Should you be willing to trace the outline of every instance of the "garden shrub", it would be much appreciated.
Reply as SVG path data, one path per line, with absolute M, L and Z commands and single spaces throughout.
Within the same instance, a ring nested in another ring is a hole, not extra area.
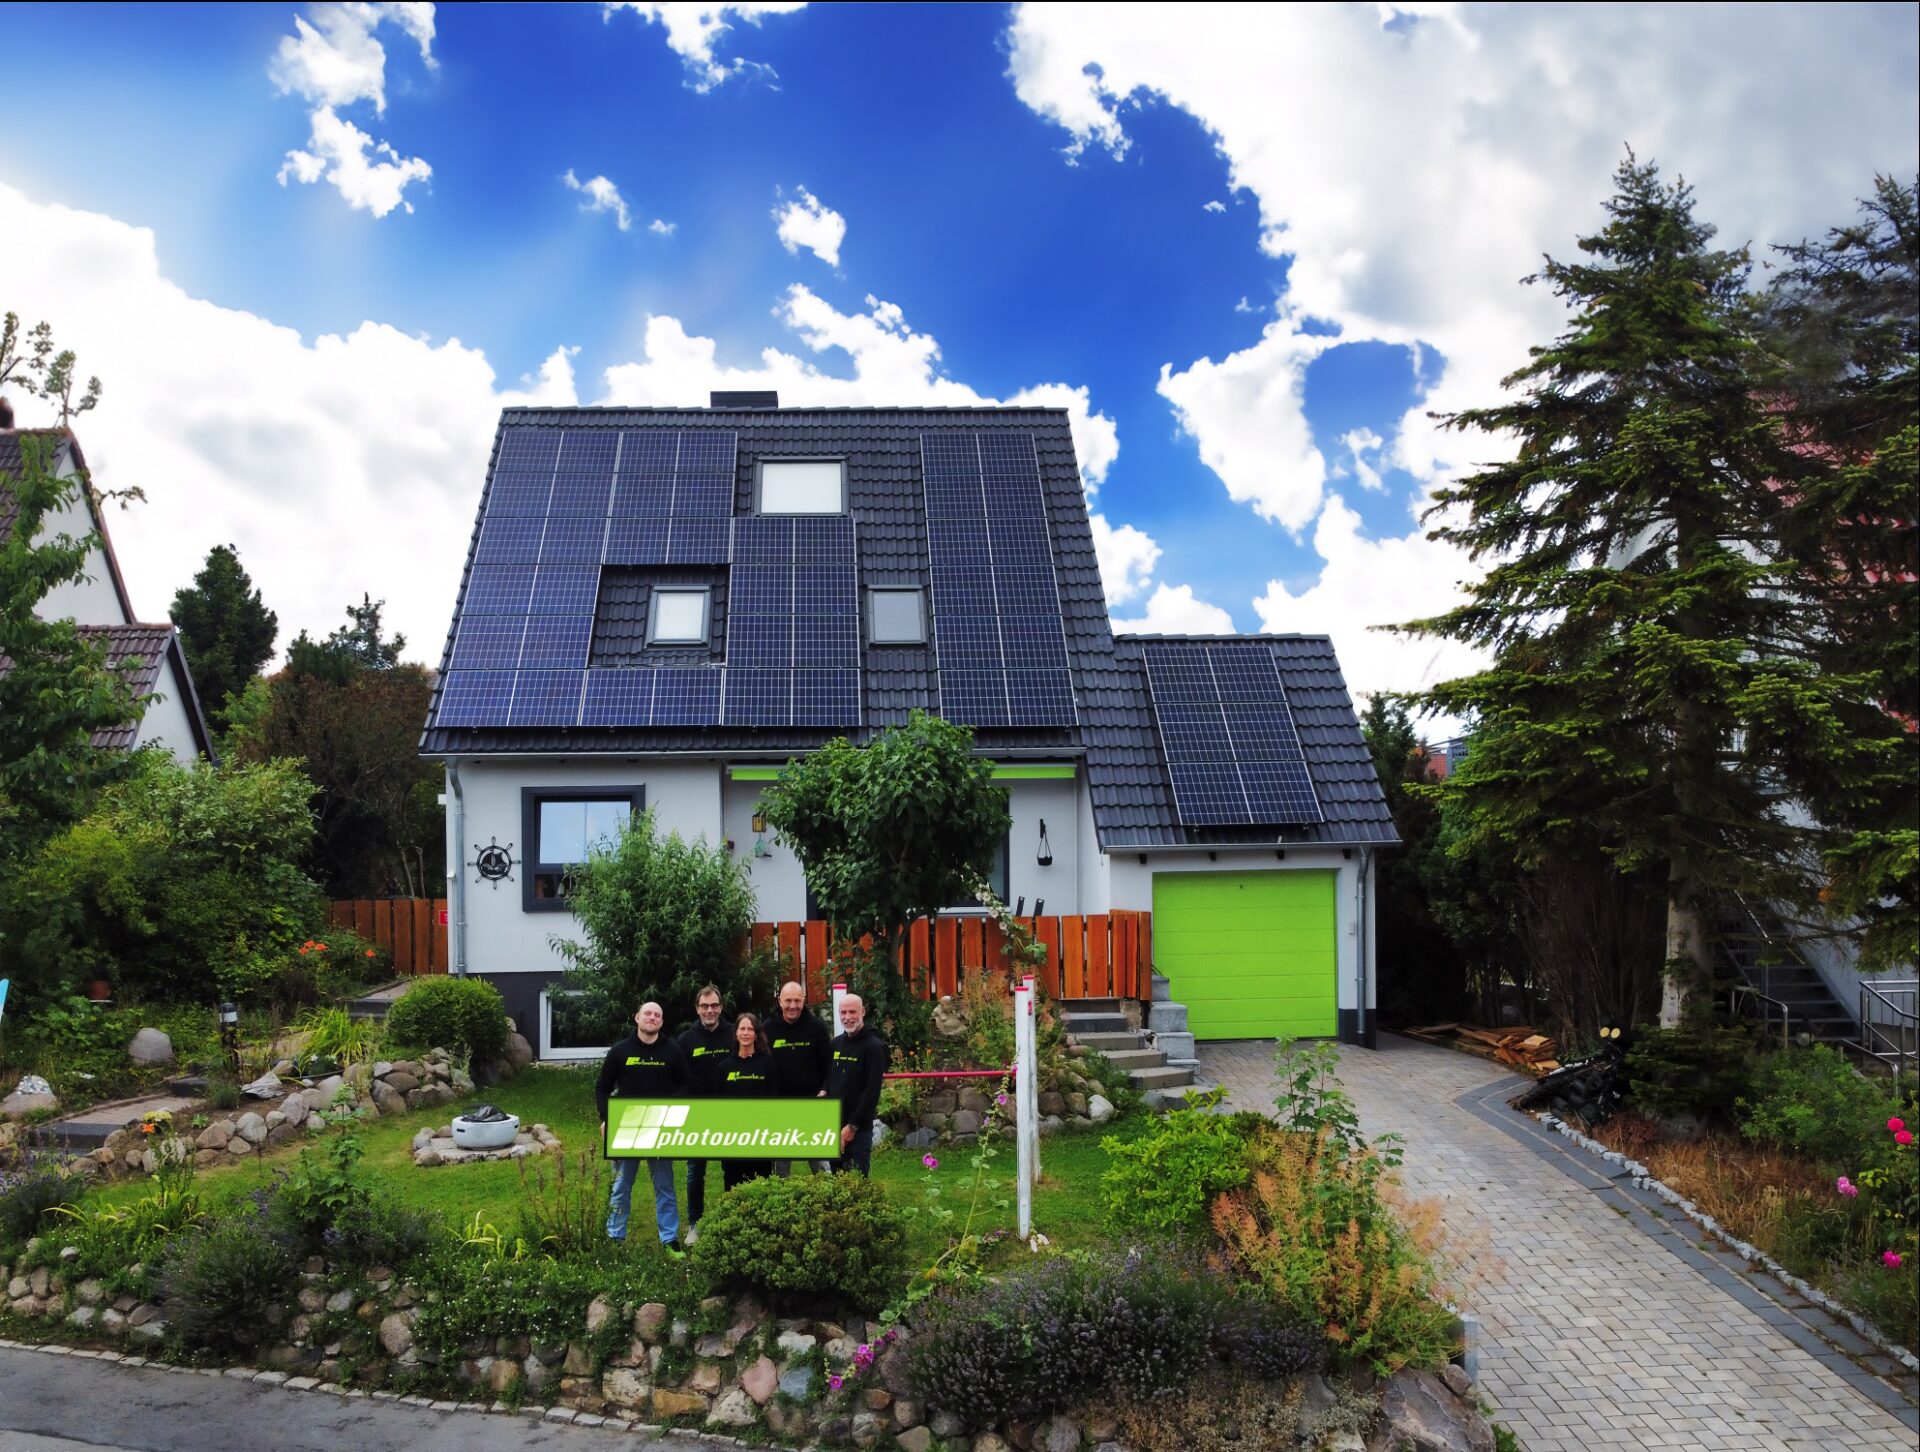
M 1818 1161 L 1852 1168 L 1884 1135 L 1881 1125 L 1894 1110 L 1894 1101 L 1882 1086 L 1863 1078 L 1842 1054 L 1824 1044 L 1765 1053 L 1753 1064 L 1748 1093 L 1736 1100 L 1740 1130 L 1748 1139 L 1800 1153 Z
M 608 1186 L 606 1163 L 597 1149 L 580 1150 L 570 1172 L 565 1154 L 516 1160 L 521 1192 L 518 1236 L 530 1247 L 556 1259 L 596 1251 L 605 1244 Z
M 666 1303 L 677 1317 L 690 1314 L 694 1304 L 685 1273 L 662 1256 L 637 1255 L 628 1248 L 603 1241 L 593 1254 L 563 1259 L 509 1255 L 507 1242 L 495 1236 L 482 1243 L 469 1236 L 464 1240 L 449 1239 L 435 1252 L 421 1278 L 437 1291 L 422 1306 L 414 1329 L 417 1346 L 448 1364 L 460 1357 L 462 1345 L 478 1338 L 526 1337 L 536 1344 L 561 1344 L 579 1339 L 588 1307 L 596 1297 L 605 1297 L 619 1313 L 608 1318 L 604 1335 L 631 1339 L 631 1311 L 648 1302 Z M 474 1225 L 469 1232 L 484 1233 L 489 1227 Z
M 0 1175 L 0 1258 L 11 1257 L 50 1220 L 55 1209 L 75 1206 L 84 1193 L 85 1184 L 69 1176 L 54 1164 L 44 1160 L 33 1160 L 18 1172 Z
M 1325 1129 L 1317 1137 L 1288 1132 L 1257 1142 L 1250 1184 L 1215 1200 L 1211 1220 L 1233 1270 L 1321 1329 L 1337 1363 L 1367 1365 L 1384 1375 L 1409 1365 L 1431 1369 L 1446 1362 L 1453 1345 L 1453 1318 L 1442 1303 L 1437 1214 L 1412 1215 L 1387 1192 L 1387 1166 L 1372 1149 L 1347 1150 Z
M 129 1266 L 150 1264 L 181 1236 L 206 1222 L 190 1162 L 163 1158 L 145 1193 L 122 1205 L 99 1206 L 83 1203 L 52 1212 L 60 1222 L 44 1240 L 73 1248 L 78 1253 L 71 1267 L 82 1275 L 104 1277 L 114 1289 L 121 1289 Z
M 1710 1024 L 1690 1024 L 1672 1028 L 1650 1028 L 1638 1030 L 1626 1054 L 1632 1103 L 1644 1112 L 1665 1119 L 1691 1114 L 1709 1122 L 1731 1122 L 1738 1100 L 1747 1092 L 1753 1054 L 1752 1040 L 1743 1029 Z
M 205 1350 L 230 1351 L 251 1347 L 272 1334 L 265 1318 L 268 1309 L 288 1299 L 297 1284 L 298 1261 L 294 1248 L 256 1215 L 236 1214 L 206 1224 L 176 1240 L 167 1254 L 160 1277 L 169 1322 L 186 1345 Z
M 339 1263 L 361 1267 L 386 1266 L 402 1272 L 427 1258 L 446 1236 L 445 1225 L 436 1217 L 407 1205 L 396 1196 L 377 1189 L 347 1204 L 331 1227 L 322 1232 L 321 1240 L 326 1256 Z
M 1247 1184 L 1247 1142 L 1250 1133 L 1265 1132 L 1271 1126 L 1259 1115 L 1223 1115 L 1212 1112 L 1222 1093 L 1214 1090 L 1163 1116 L 1133 1141 L 1108 1136 L 1101 1143 L 1110 1160 L 1101 1182 L 1108 1221 L 1117 1229 L 1163 1236 L 1200 1227 L 1214 1198 L 1223 1191 Z
M 435 976 L 417 980 L 390 1009 L 386 1018 L 386 1043 L 420 1049 L 440 1047 L 479 1063 L 497 1060 L 505 1054 L 508 1030 L 504 1003 L 496 987 L 482 979 Z
M 1019 1268 L 997 1279 L 938 1295 L 919 1304 L 907 1348 L 907 1375 L 916 1395 L 977 1425 L 1040 1414 L 1094 1397 L 1156 1397 L 1189 1385 L 1210 1358 L 1217 1332 L 1227 1334 L 1228 1289 L 1199 1262 L 1177 1254 L 1133 1252 L 1125 1256 L 1064 1253 Z
M 302 1147 L 293 1165 L 279 1176 L 265 1207 L 272 1227 L 306 1254 L 322 1250 L 326 1233 L 348 1209 L 363 1206 L 370 1196 L 369 1184 L 357 1169 L 364 1149 L 356 1135 L 350 1132 L 335 1136 L 321 1145 Z
M 826 1299 L 871 1312 L 899 1294 L 906 1272 L 905 1218 L 888 1200 L 885 1190 L 865 1177 L 851 1174 L 817 1174 L 787 1178 L 765 1177 L 738 1186 L 708 1208 L 689 1258 L 694 1268 L 717 1286 L 760 1290 L 788 1305 Z

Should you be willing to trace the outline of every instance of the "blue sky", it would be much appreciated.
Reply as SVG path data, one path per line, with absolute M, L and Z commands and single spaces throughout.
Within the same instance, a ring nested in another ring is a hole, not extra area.
M 1041 396 L 1074 404 L 1115 618 L 1156 627 L 1333 630 L 1356 687 L 1410 685 L 1453 663 L 1364 628 L 1441 607 L 1465 566 L 1422 539 L 1413 517 L 1427 490 L 1494 446 L 1435 434 L 1426 411 L 1482 402 L 1556 317 L 1517 277 L 1593 223 L 1623 140 L 1686 173 L 1732 237 L 1782 241 L 1844 220 L 1876 171 L 1914 169 L 1916 26 L 1911 8 L 1827 7 L 1822 25 L 1774 11 L 1588 7 L 1589 14 L 1442 7 L 1417 19 L 1369 5 L 1312 10 L 830 5 L 752 16 L 757 6 L 11 6 L 11 98 L 0 124 L 0 305 L 53 324 L 107 380 L 107 404 L 81 427 L 98 468 L 147 487 L 151 502 L 112 526 L 142 614 L 158 615 L 211 543 L 233 538 L 287 627 L 324 629 L 361 590 L 385 597 L 426 658 L 437 654 L 497 407 L 528 395 L 556 401 L 700 402 L 711 384 L 767 382 L 793 403 Z M 816 247 L 783 245 L 778 212 L 812 206 Z M 328 153 L 349 126 L 365 150 Z

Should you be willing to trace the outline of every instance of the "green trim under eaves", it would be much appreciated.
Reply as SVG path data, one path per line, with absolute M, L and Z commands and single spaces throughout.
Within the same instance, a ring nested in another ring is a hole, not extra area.
M 1002 765 L 995 763 L 991 778 L 996 781 L 1027 780 L 1074 780 L 1078 768 L 1071 764 Z M 727 768 L 729 779 L 741 781 L 768 781 L 780 779 L 784 771 L 784 767 L 759 767 L 737 766 Z

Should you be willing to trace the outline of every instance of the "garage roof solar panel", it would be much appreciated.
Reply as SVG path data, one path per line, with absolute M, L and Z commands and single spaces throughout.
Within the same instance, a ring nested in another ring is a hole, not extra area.
M 1318 824 L 1322 817 L 1271 647 L 1260 642 L 1148 641 L 1142 647 L 1154 710 L 1166 754 L 1179 820 L 1189 826 Z

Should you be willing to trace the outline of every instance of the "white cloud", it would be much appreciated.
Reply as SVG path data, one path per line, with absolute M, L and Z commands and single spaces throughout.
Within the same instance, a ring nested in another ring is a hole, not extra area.
M 619 231 L 625 232 L 631 230 L 632 218 L 630 207 L 613 182 L 603 175 L 597 175 L 584 182 L 580 181 L 573 169 L 569 168 L 562 177 L 563 183 L 571 190 L 582 193 L 585 198 L 581 205 L 582 211 L 612 213 Z M 653 230 L 660 230 L 657 222 Z
M 378 142 L 324 105 L 312 113 L 309 148 L 289 151 L 276 177 L 283 188 L 290 179 L 309 185 L 324 178 L 332 183 L 352 208 L 368 210 L 377 218 L 385 217 L 398 206 L 411 213 L 413 208 L 403 195 L 408 183 L 430 179 L 431 165 L 419 158 L 404 158 L 386 142 Z
M 663 25 L 669 47 L 684 60 L 688 75 L 687 85 L 696 92 L 706 93 L 733 75 L 749 69 L 766 69 L 736 57 L 730 64 L 714 55 L 715 45 L 737 19 L 758 26 L 762 16 L 791 13 L 805 8 L 804 0 L 745 0 L 741 3 L 675 3 L 671 0 L 608 0 L 603 6 L 603 18 L 610 19 L 617 11 L 632 11 L 648 22 Z
M 278 184 L 332 182 L 350 206 L 383 218 L 397 207 L 413 210 L 403 199 L 406 186 L 431 177 L 431 165 L 419 158 L 406 158 L 385 141 L 378 141 L 338 114 L 340 108 L 370 100 L 376 113 L 385 112 L 386 52 L 375 31 L 383 24 L 393 24 L 417 44 L 423 62 L 430 70 L 438 66 L 431 49 L 435 34 L 435 6 L 429 3 L 324 3 L 310 6 L 306 17 L 295 16 L 295 36 L 283 37 L 268 67 L 268 75 L 283 94 L 297 94 L 311 104 L 308 148 L 289 150 L 277 175 Z
M 38 202 L 0 183 L 0 235 L 8 238 L 8 280 L 33 317 L 53 320 L 61 344 L 77 349 L 83 369 L 106 380 L 105 402 L 77 425 L 89 462 L 104 488 L 141 485 L 149 499 L 108 521 L 138 615 L 162 620 L 176 590 L 190 581 L 211 545 L 231 540 L 281 622 L 281 648 L 303 628 L 323 635 L 342 622 L 344 605 L 365 592 L 388 601 L 388 623 L 408 636 L 410 658 L 438 661 L 499 409 L 508 403 L 575 403 L 570 354 L 556 349 L 533 378 L 503 387 L 485 355 L 453 338 L 437 344 L 377 322 L 311 340 L 266 319 L 191 296 L 161 273 L 154 233 L 96 214 Z M 30 400 L 19 400 L 23 424 L 46 421 Z
M 775 209 L 773 215 L 778 225 L 778 237 L 788 252 L 796 255 L 803 246 L 830 266 L 837 267 L 839 263 L 839 250 L 846 233 L 846 222 L 841 214 L 826 206 L 804 187 L 799 187 L 796 198 Z
M 649 225 L 648 231 L 664 237 L 672 236 L 676 232 L 678 224 L 663 219 L 655 218 Z
M 1377 461 L 1367 456 L 1377 454 L 1385 441 L 1370 428 L 1360 427 L 1343 434 L 1342 441 L 1349 452 L 1352 472 L 1362 487 L 1375 492 L 1383 492 L 1385 487 Z
M 1241 314 L 1253 314 L 1264 311 L 1264 306 L 1253 304 L 1247 296 L 1243 295 L 1235 305 L 1234 312 Z
M 1146 589 L 1162 551 L 1151 537 L 1132 525 L 1113 526 L 1102 514 L 1090 515 L 1092 537 L 1109 607 L 1134 599 Z
M 1271 580 L 1264 593 L 1253 601 L 1263 632 L 1328 634 L 1333 638 L 1349 689 L 1357 693 L 1414 689 L 1476 669 L 1483 659 L 1478 653 L 1458 644 L 1403 637 L 1367 627 L 1436 615 L 1463 600 L 1458 583 L 1475 575 L 1478 569 L 1454 546 L 1427 540 L 1419 529 L 1397 538 L 1373 539 L 1363 536 L 1360 518 L 1337 493 L 1330 494 L 1315 526 L 1312 544 L 1325 563 L 1318 582 L 1293 592 L 1280 580 Z
M 1115 632 L 1141 634 L 1232 634 L 1235 628 L 1231 615 L 1223 608 L 1198 599 L 1190 585 L 1171 586 L 1161 583 L 1150 598 L 1143 616 L 1131 619 L 1114 618 L 1111 623 Z
M 1210 213 L 1225 213 L 1227 209 L 1224 201 L 1213 199 L 1204 204 L 1203 210 Z

